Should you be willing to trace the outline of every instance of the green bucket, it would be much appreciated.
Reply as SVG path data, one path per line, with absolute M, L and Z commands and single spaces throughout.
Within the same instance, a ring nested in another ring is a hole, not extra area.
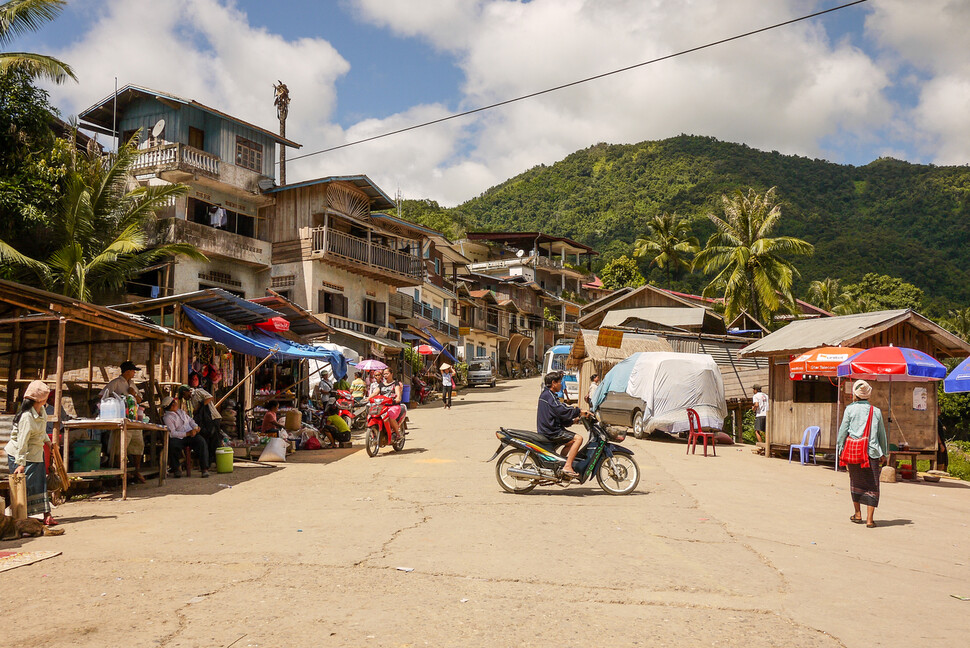
M 70 467 L 72 472 L 88 472 L 100 469 L 101 451 L 101 444 L 100 440 L 93 440 L 83 439 L 75 441 L 71 444 L 71 465 Z
M 216 456 L 216 467 L 217 473 L 233 473 L 233 464 L 234 452 L 232 447 L 220 447 L 215 450 Z

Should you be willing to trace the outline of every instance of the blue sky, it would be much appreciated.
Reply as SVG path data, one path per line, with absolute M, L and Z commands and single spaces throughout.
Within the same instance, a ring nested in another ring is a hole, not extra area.
M 620 67 L 839 4 L 820 0 L 698 0 L 688 3 L 638 0 L 424 0 L 348 0 L 313 2 L 306 0 L 73 0 L 58 21 L 14 45 L 60 56 L 78 69 L 81 82 L 51 89 L 53 99 L 66 115 L 75 113 L 110 93 L 114 77 L 197 99 L 265 127 L 275 128 L 271 84 L 279 77 L 289 85 L 293 99 L 287 133 L 309 152 Z M 406 197 L 430 197 L 454 205 L 538 163 L 550 164 L 576 150 L 599 142 L 626 143 L 690 133 L 746 143 L 757 148 L 861 165 L 886 154 L 916 162 L 967 165 L 970 155 L 970 55 L 962 45 L 970 28 L 970 3 L 960 0 L 874 0 L 838 13 L 510 107 L 290 164 L 289 180 L 334 174 L 367 173 L 391 195 L 399 188 Z

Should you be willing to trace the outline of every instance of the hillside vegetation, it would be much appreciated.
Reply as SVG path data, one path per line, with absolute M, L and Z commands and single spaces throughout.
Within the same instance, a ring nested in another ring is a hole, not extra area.
M 713 230 L 705 215 L 719 209 L 721 195 L 749 187 L 761 192 L 775 186 L 784 212 L 776 234 L 801 238 L 816 246 L 814 256 L 793 259 L 802 274 L 794 289 L 803 296 L 810 281 L 830 277 L 856 283 L 869 271 L 901 278 L 925 290 L 924 309 L 942 314 L 950 307 L 970 305 L 970 168 L 912 164 L 894 159 L 881 159 L 860 167 L 763 151 L 706 137 L 683 136 L 631 145 L 600 144 L 572 154 L 550 166 L 537 166 L 452 209 L 442 209 L 430 201 L 407 201 L 404 215 L 456 234 L 463 230 L 537 230 L 567 236 L 596 247 L 602 253 L 601 263 L 632 251 L 632 242 L 643 234 L 645 222 L 656 213 L 675 212 L 691 219 L 695 234 L 703 242 Z M 705 277 L 681 274 L 673 285 L 695 291 L 705 285 Z M 659 285 L 664 283 L 663 275 L 640 260 L 645 275 Z

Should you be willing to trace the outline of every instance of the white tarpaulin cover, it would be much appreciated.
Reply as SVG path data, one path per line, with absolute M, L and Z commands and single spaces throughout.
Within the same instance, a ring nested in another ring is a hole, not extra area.
M 698 413 L 703 427 L 721 430 L 727 413 L 722 375 L 711 355 L 669 352 L 640 352 L 623 362 L 630 368 L 624 391 L 632 397 L 641 399 L 644 404 L 644 431 L 649 432 L 656 430 L 672 434 L 689 430 L 686 410 L 693 407 Z M 610 392 L 623 390 L 622 380 L 610 381 Z

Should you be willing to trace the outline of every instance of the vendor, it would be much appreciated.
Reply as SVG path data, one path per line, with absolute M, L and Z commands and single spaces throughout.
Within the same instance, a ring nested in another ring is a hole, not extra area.
M 207 443 L 200 433 L 200 428 L 184 409 L 179 408 L 179 401 L 167 395 L 160 403 L 164 411 L 163 421 L 169 432 L 169 465 L 174 478 L 181 478 L 180 462 L 185 448 L 191 448 L 199 463 L 201 477 L 205 478 L 209 476 L 206 460 L 208 453 Z
M 132 362 L 127 360 L 120 365 L 121 375 L 110 381 L 101 392 L 101 399 L 114 396 L 126 401 L 127 409 L 127 397 L 132 396 L 137 404 L 143 401 L 142 394 L 134 384 L 133 379 L 139 368 Z M 128 428 L 128 442 L 126 450 L 130 462 L 134 468 L 133 478 L 139 483 L 146 483 L 140 472 L 141 464 L 145 449 L 143 430 Z M 113 458 L 120 450 L 120 431 L 114 430 L 110 433 L 109 448 L 109 453 Z
M 262 422 L 260 429 L 260 434 L 277 433 L 285 427 L 279 423 L 277 414 L 279 409 L 280 403 L 275 400 L 271 400 L 265 404 L 267 410 Z
M 51 442 L 46 433 L 47 416 L 45 410 L 45 404 L 51 389 L 43 381 L 37 380 L 30 382 L 24 395 L 24 399 L 14 419 L 9 441 L 4 448 L 7 456 L 9 474 L 26 474 L 27 516 L 43 516 L 43 524 L 50 526 L 57 524 L 51 515 L 50 501 L 47 490 L 47 475 L 44 454 L 44 445 Z
M 177 396 L 183 408 L 189 413 L 200 429 L 200 433 L 206 441 L 209 452 L 208 460 L 210 465 L 215 462 L 214 450 L 222 444 L 221 415 L 216 408 L 213 395 L 200 387 L 192 387 L 183 385 L 178 388 Z

